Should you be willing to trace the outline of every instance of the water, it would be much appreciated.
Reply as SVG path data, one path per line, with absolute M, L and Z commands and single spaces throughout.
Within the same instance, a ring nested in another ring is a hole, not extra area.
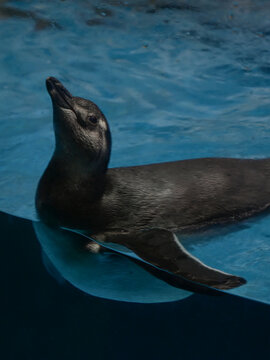
M 255 158 L 267 157 L 270 153 L 270 104 L 269 97 L 270 73 L 269 51 L 270 47 L 269 17 L 264 15 L 270 10 L 268 2 L 230 1 L 225 2 L 205 1 L 196 2 L 172 1 L 38 1 L 0 1 L 0 89 L 1 96 L 0 107 L 0 210 L 30 220 L 36 220 L 33 202 L 36 185 L 53 151 L 53 136 L 51 103 L 44 86 L 46 76 L 54 76 L 60 79 L 73 94 L 91 99 L 99 105 L 107 117 L 112 131 L 113 149 L 110 166 L 122 166 L 209 156 Z M 270 270 L 269 216 L 244 223 L 230 232 L 213 235 L 204 235 L 184 244 L 189 250 L 209 265 L 243 276 L 248 280 L 248 284 L 230 293 L 270 303 Z
M 87 294 L 107 299 L 136 303 L 151 303 L 170 302 L 185 298 L 191 295 L 191 293 L 174 287 L 155 277 L 126 257 L 121 256 L 107 252 L 100 254 L 90 253 L 82 249 L 80 245 L 85 239 L 69 231 L 63 231 L 52 229 L 39 222 L 35 222 L 34 225 L 35 234 L 42 248 L 43 262 L 49 273 L 62 285 L 66 281 Z
M 22 359 L 56 360 L 60 358 L 75 359 L 122 360 L 153 359 L 199 359 L 216 360 L 239 359 L 269 358 L 269 331 L 270 309 L 269 305 L 229 295 L 218 297 L 212 297 L 194 294 L 180 301 L 158 304 L 141 304 L 107 300 L 86 295 L 66 282 L 60 286 L 48 273 L 41 262 L 39 245 L 29 221 L 0 213 L 1 239 L 0 263 L 2 272 L 0 306 L 1 322 L 0 326 L 2 358 L 11 360 Z

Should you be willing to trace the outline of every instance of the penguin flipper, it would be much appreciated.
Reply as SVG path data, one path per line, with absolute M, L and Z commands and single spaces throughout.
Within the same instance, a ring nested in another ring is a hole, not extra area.
M 112 232 L 99 234 L 90 236 L 99 241 L 107 243 L 108 242 L 122 245 L 131 250 L 145 262 L 158 268 L 176 275 L 186 280 L 208 286 L 217 289 L 227 290 L 246 284 L 246 280 L 240 277 L 226 273 L 208 266 L 192 255 L 185 249 L 173 232 L 163 229 L 150 229 L 150 230 L 121 233 Z

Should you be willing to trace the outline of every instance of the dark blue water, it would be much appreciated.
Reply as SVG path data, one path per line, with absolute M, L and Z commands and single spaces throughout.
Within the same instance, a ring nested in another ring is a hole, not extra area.
M 0 1 L 0 211 L 31 220 L 36 220 L 33 203 L 36 185 L 53 151 L 52 115 L 50 101 L 44 86 L 45 77 L 52 75 L 58 77 L 73 94 L 91 99 L 99 105 L 109 120 L 113 138 L 113 150 L 110 166 L 122 166 L 208 156 L 258 158 L 270 157 L 270 128 L 269 113 L 270 61 L 269 2 L 231 1 L 103 1 Z M 120 271 L 125 264 L 109 259 L 105 265 L 114 270 L 116 287 L 111 287 L 103 297 L 124 299 L 120 292 L 128 288 L 130 300 L 135 293 L 149 302 L 184 299 L 180 302 L 161 305 L 141 305 L 117 303 L 87 296 L 68 285 L 40 254 L 40 249 L 30 223 L 1 215 L 1 224 L 4 229 L 1 252 L 5 261 L 5 307 L 8 311 L 6 328 L 12 333 L 15 342 L 22 338 L 20 346 L 26 358 L 42 358 L 37 352 L 46 328 L 62 328 L 57 338 L 55 330 L 46 338 L 55 351 L 46 353 L 45 359 L 68 354 L 83 358 L 87 345 L 99 344 L 106 328 L 106 346 L 100 350 L 100 359 L 108 358 L 118 333 L 124 340 L 112 358 L 122 358 L 129 347 L 136 348 L 130 358 L 139 356 L 139 349 L 154 348 L 154 338 L 161 334 L 167 340 L 157 349 L 146 351 L 145 357 L 165 358 L 165 342 L 170 343 L 172 358 L 182 353 L 175 343 L 185 338 L 184 358 L 197 358 L 199 353 L 192 345 L 192 335 L 203 349 L 207 340 L 204 324 L 210 323 L 209 338 L 214 339 L 213 352 L 204 348 L 208 359 L 222 346 L 223 352 L 218 359 L 232 358 L 231 345 L 247 346 L 250 354 L 263 354 L 269 339 L 260 330 L 269 324 L 269 313 L 266 306 L 229 296 L 218 300 L 182 292 L 151 278 L 143 284 L 142 280 L 150 276 L 143 273 L 134 277 L 134 283 L 127 284 L 127 277 Z M 245 222 L 221 232 L 204 234 L 183 243 L 191 252 L 209 265 L 245 277 L 248 283 L 230 293 L 270 303 L 270 217 L 263 217 Z M 94 283 L 89 291 L 73 281 L 75 286 L 93 295 L 102 296 L 103 288 Z M 101 268 L 105 258 L 95 261 L 95 271 Z M 15 349 L 11 349 L 10 356 L 15 359 Z M 111 327 L 117 319 L 119 328 Z M 69 345 L 63 350 L 65 337 Z M 251 348 L 252 338 L 258 346 Z M 141 314 L 138 319 L 129 312 Z M 146 330 L 154 335 L 150 338 L 146 335 Z M 216 327 L 224 330 L 217 335 Z M 72 306 L 73 300 L 77 305 L 76 310 Z M 257 329 L 253 338 L 253 325 Z M 70 343 L 72 335 L 77 339 Z M 54 277 L 47 275 L 47 269 Z
M 46 271 L 40 259 L 40 249 L 30 222 L 0 213 L 1 237 L 0 263 L 2 272 L 0 305 L 1 311 L 0 333 L 1 337 L 1 358 L 12 360 L 21 359 L 55 360 L 60 358 L 71 359 L 125 360 L 150 359 L 186 359 L 200 359 L 215 360 L 269 358 L 270 352 L 269 346 L 270 340 L 269 330 L 270 310 L 269 305 L 232 296 L 213 297 L 198 295 L 193 295 L 181 301 L 158 304 L 140 304 L 106 300 L 86 295 L 67 283 L 60 285 Z

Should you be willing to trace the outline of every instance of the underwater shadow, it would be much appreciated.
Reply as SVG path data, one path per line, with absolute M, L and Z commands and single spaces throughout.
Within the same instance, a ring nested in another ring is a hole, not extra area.
M 193 295 L 181 301 L 159 304 L 140 304 L 106 300 L 87 295 L 68 284 L 61 286 L 48 274 L 41 261 L 40 248 L 30 222 L 0 213 L 0 222 L 2 231 L 1 242 L 1 263 L 3 270 L 1 305 L 1 336 L 3 343 L 1 349 L 2 357 L 10 359 L 60 359 L 86 358 L 118 360 L 131 359 L 216 359 L 222 360 L 243 358 L 251 359 L 270 356 L 270 337 L 269 332 L 270 306 L 227 294 L 222 297 L 215 297 L 203 295 Z

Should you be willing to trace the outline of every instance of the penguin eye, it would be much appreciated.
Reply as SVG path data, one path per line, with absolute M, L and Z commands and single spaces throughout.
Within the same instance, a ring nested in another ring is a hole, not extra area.
M 88 118 L 88 119 L 92 124 L 96 125 L 98 121 L 97 117 L 93 115 L 90 115 Z

